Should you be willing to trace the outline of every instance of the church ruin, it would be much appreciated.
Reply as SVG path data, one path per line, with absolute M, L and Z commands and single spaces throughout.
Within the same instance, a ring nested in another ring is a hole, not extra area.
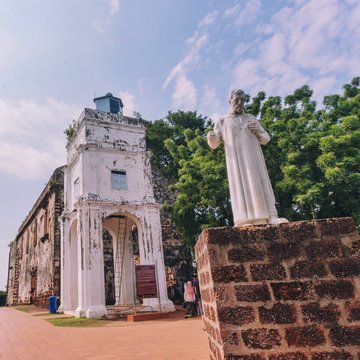
M 145 122 L 141 119 L 122 116 L 122 101 L 109 93 L 102 97 L 94 99 L 96 110 L 86 108 L 77 121 L 71 138 L 67 145 L 67 166 L 56 169 L 38 200 L 20 228 L 17 236 L 10 246 L 8 285 L 8 305 L 32 303 L 46 307 L 49 295 L 60 296 L 60 311 L 80 317 L 100 318 L 107 316 L 109 306 L 127 306 L 138 302 L 135 292 L 135 265 L 154 265 L 157 282 L 157 298 L 144 298 L 141 305 L 146 310 L 167 312 L 175 310 L 173 303 L 168 299 L 163 247 L 162 225 L 160 219 L 160 204 L 154 196 L 151 168 L 145 142 Z M 178 251 L 182 246 L 178 239 L 173 239 Z M 171 239 L 165 237 L 165 242 L 172 243 Z M 186 264 L 186 253 L 181 262 Z

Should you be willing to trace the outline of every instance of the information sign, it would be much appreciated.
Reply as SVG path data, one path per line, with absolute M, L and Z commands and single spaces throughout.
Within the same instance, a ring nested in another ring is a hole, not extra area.
M 157 287 L 156 280 L 155 265 L 136 265 L 135 269 L 136 277 L 136 284 L 137 296 L 140 298 L 157 298 Z

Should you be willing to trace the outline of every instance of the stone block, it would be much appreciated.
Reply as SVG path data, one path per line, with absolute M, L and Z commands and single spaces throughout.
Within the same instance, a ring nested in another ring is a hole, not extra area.
M 305 278 L 311 278 L 315 276 L 319 277 L 323 277 L 327 275 L 327 272 L 325 268 L 324 264 L 319 261 L 314 261 L 310 260 L 310 261 L 306 260 L 308 261 L 298 261 L 290 268 L 290 272 L 291 276 L 294 279 Z
M 304 240 L 312 239 L 312 238 L 316 237 L 316 222 L 308 221 L 301 221 L 297 222 L 293 222 L 283 225 L 279 226 L 281 237 L 287 241 L 293 241 L 298 243 Z
M 317 226 L 322 236 L 327 235 L 332 235 L 347 234 L 351 233 L 356 232 L 356 228 L 354 223 L 350 217 L 345 217 L 347 218 L 338 218 L 322 219 L 316 220 Z
M 225 324 L 242 325 L 254 322 L 255 320 L 255 311 L 253 307 L 249 306 L 246 307 L 242 306 L 238 306 L 236 307 L 226 307 L 219 309 L 218 315 L 219 321 L 225 323 Z
M 326 339 L 323 331 L 320 327 L 315 325 L 299 327 L 286 328 L 285 333 L 285 337 L 287 342 L 289 346 L 302 347 L 313 347 L 321 345 L 325 343 Z
M 268 308 L 264 306 L 259 306 L 259 319 L 262 324 L 291 324 L 295 323 L 296 319 L 296 310 L 294 305 L 288 304 L 277 303 L 272 306 L 272 308 Z
M 309 258 L 321 258 L 321 259 L 333 257 L 340 257 L 342 252 L 342 248 L 341 243 L 337 240 L 333 239 L 335 240 L 321 241 L 312 241 L 307 245 L 305 249 L 306 253 Z
M 311 286 L 310 282 L 296 282 L 286 282 L 270 283 L 273 290 L 276 300 L 307 300 L 312 298 L 311 290 Z
M 260 354 L 256 353 L 252 353 L 252 354 L 239 355 L 229 354 L 225 356 L 225 360 L 266 360 L 266 357 Z
M 220 283 L 222 282 L 227 283 L 232 281 L 239 282 L 246 282 L 247 280 L 246 271 L 243 265 L 232 265 L 228 266 L 220 267 L 215 267 L 212 271 L 212 277 L 214 282 L 216 283 Z
M 349 353 L 345 351 L 336 351 L 332 352 L 317 352 L 312 354 L 312 359 L 310 360 L 351 360 L 353 359 L 350 353 Z
M 269 356 L 269 360 L 307 360 L 307 356 L 304 353 L 300 352 L 289 352 L 287 353 L 282 353 L 270 354 Z
M 360 326 L 344 326 L 336 325 L 332 327 L 331 327 L 329 332 L 329 336 L 333 345 L 338 347 L 349 346 L 360 346 Z
M 269 300 L 271 299 L 270 295 L 269 290 L 266 284 L 261 284 L 263 285 L 241 285 L 235 286 L 235 293 L 236 299 L 239 301 L 250 302 L 255 302 L 260 301 L 264 302 Z
M 333 275 L 338 278 L 343 278 L 347 277 L 360 275 L 360 257 L 347 257 L 349 258 L 344 258 L 333 261 L 329 263 L 330 270 Z
M 301 306 L 303 317 L 304 322 L 326 323 L 331 322 L 337 322 L 341 315 L 338 306 L 334 304 L 330 304 L 326 306 L 321 307 L 319 303 L 312 303 Z
M 223 331 L 222 335 L 225 343 L 232 345 L 239 345 L 239 340 L 237 332 L 231 331 Z
M 323 298 L 336 299 L 348 299 L 354 297 L 354 289 L 353 285 L 350 281 L 342 280 L 337 281 L 322 281 L 317 286 L 316 284 L 315 289 L 318 295 Z
M 252 278 L 252 280 L 256 281 L 271 280 L 284 280 L 286 277 L 286 273 L 285 269 L 281 264 L 277 263 L 268 263 L 264 264 L 251 264 L 250 266 L 250 270 Z
M 347 302 L 345 305 L 346 310 L 347 314 L 348 321 L 352 322 L 355 321 L 360 321 L 360 302 L 356 302 L 350 303 L 352 302 Z
M 284 260 L 286 260 L 300 256 L 300 244 L 296 243 L 288 242 L 290 243 L 274 243 L 269 246 L 268 251 L 268 255 L 271 260 L 271 261 L 278 262 Z
M 264 249 L 261 247 L 256 247 L 244 246 L 239 249 L 237 248 L 229 250 L 228 255 L 228 259 L 230 262 L 239 263 L 254 261 L 260 261 L 264 259 L 265 253 Z
M 281 337 L 279 332 L 277 329 L 259 328 L 257 329 L 249 329 L 241 331 L 243 341 L 245 345 L 249 348 L 254 349 L 272 349 L 276 347 L 281 345 Z

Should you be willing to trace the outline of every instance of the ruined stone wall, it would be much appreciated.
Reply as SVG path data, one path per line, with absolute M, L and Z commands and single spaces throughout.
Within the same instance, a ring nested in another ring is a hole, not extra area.
M 342 218 L 288 223 L 278 226 L 264 226 L 240 228 L 214 228 L 203 231 L 196 245 L 197 262 L 204 310 L 204 321 L 209 340 L 210 359 L 275 360 L 346 360 L 360 359 L 360 241 L 351 218 Z
M 19 250 L 16 241 L 12 241 L 9 246 L 10 249 L 9 254 L 9 263 L 8 276 L 7 287 L 8 291 L 7 292 L 7 304 L 11 305 L 12 304 L 16 304 L 18 301 L 18 287 L 19 289 L 18 282 L 20 269 L 19 258 Z
M 162 236 L 164 253 L 165 266 L 170 267 L 175 280 L 179 281 L 181 283 L 192 278 L 194 271 L 193 265 L 192 264 L 193 260 L 191 252 L 180 237 L 175 226 L 166 212 L 161 211 Z M 166 179 L 157 168 L 152 167 L 152 182 L 156 201 L 164 205 L 166 204 L 170 204 L 175 200 L 168 189 L 168 184 Z
M 62 170 L 57 169 L 54 173 L 49 182 L 20 228 L 17 236 L 10 246 L 8 288 L 8 297 L 7 302 L 9 305 L 33 303 L 44 308 L 48 306 L 48 295 L 60 295 L 60 235 L 59 216 L 62 211 L 63 205 L 63 179 Z
M 172 224 L 170 219 L 163 216 L 162 219 L 162 229 L 163 247 L 164 253 L 165 265 L 171 268 L 174 279 L 181 283 L 191 279 L 194 271 L 192 263 L 192 256 L 190 251 L 179 237 L 176 230 L 175 226 Z

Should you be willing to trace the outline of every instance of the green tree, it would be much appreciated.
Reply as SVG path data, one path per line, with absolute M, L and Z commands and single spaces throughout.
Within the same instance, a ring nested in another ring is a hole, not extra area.
M 326 129 L 320 139 L 319 144 L 321 153 L 316 162 L 324 177 L 321 209 L 320 213 L 321 217 L 338 216 L 353 216 L 358 225 L 360 222 L 360 115 L 360 78 L 358 77 L 353 79 L 351 83 L 344 85 L 344 93 L 340 96 L 335 95 L 325 98 L 324 102 L 327 107 L 323 114 L 326 121 Z
M 228 191 L 224 154 L 222 147 L 213 152 L 207 146 L 205 133 L 211 123 L 207 118 L 192 112 L 177 111 L 179 112 L 169 112 L 166 118 L 147 124 L 147 131 L 146 136 L 148 148 L 151 152 L 152 165 L 159 169 L 169 182 L 171 191 L 175 199 L 172 204 L 165 204 L 165 209 L 170 215 L 180 234 L 189 246 L 193 246 L 197 236 L 204 227 L 210 226 L 229 225 L 231 221 L 231 216 Z
M 174 184 L 172 188 L 177 194 L 174 204 L 172 204 L 172 217 L 183 238 L 189 246 L 193 246 L 201 230 L 207 227 L 231 225 L 232 220 L 224 153 L 223 147 L 220 147 L 214 151 L 210 151 L 207 144 L 207 140 L 203 132 L 199 129 L 194 130 L 188 129 L 184 131 L 185 139 L 185 145 L 178 146 L 170 139 L 166 142 L 166 146 L 172 156 L 179 161 L 178 181 Z
M 184 131 L 187 129 L 194 130 L 199 129 L 202 133 L 205 130 L 207 122 L 207 118 L 197 114 L 195 111 L 180 111 L 174 112 L 169 111 L 165 118 L 147 123 L 146 140 L 148 149 L 151 151 L 151 161 L 152 165 L 159 169 L 163 175 L 167 177 L 170 182 L 176 181 L 178 177 L 179 163 L 179 159 L 176 157 L 175 152 L 171 155 L 168 148 L 165 145 L 165 140 L 170 139 L 179 149 L 184 149 L 185 143 L 185 138 Z
M 306 84 L 283 99 L 274 95 L 267 98 L 265 93 L 261 92 L 251 100 L 247 96 L 246 111 L 259 117 L 263 125 L 268 131 L 272 139 L 263 149 L 271 181 L 273 186 L 279 214 L 291 220 L 300 220 L 329 217 L 352 216 L 360 225 L 360 89 L 360 77 L 343 86 L 343 94 L 325 96 L 322 109 L 317 110 L 316 104 L 312 99 L 313 92 Z M 214 151 L 208 148 L 205 135 L 211 126 L 209 121 L 193 112 L 179 112 L 173 113 L 169 112 L 167 117 L 148 125 L 147 134 L 148 145 L 152 153 L 152 161 L 170 181 L 170 187 L 175 199 L 173 204 L 169 204 L 168 209 L 183 238 L 192 246 L 196 240 L 197 236 L 204 227 L 230 225 L 232 220 L 225 162 L 224 150 L 222 145 Z

